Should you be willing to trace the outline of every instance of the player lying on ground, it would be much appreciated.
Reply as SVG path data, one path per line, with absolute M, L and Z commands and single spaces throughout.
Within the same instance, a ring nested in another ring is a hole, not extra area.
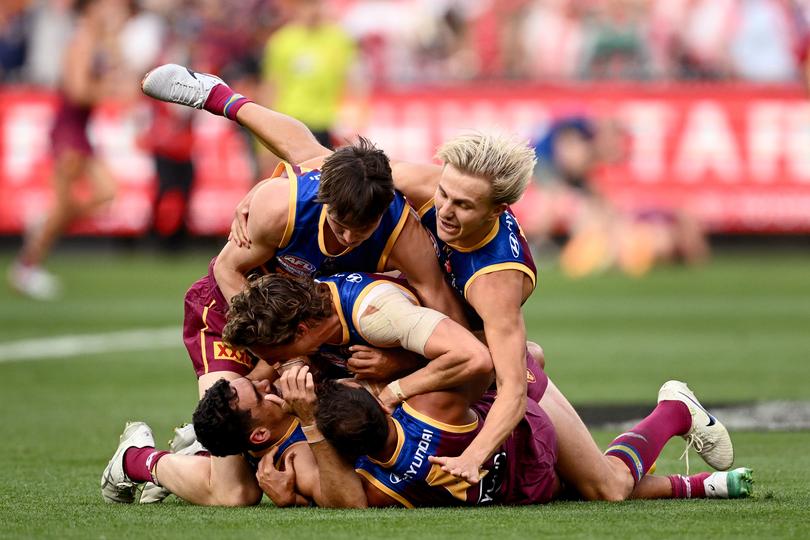
M 415 294 L 402 285 L 388 278 L 352 273 L 333 276 L 317 282 L 309 278 L 296 279 L 282 274 L 271 274 L 257 278 L 247 289 L 233 298 L 228 322 L 223 331 L 224 340 L 235 347 L 247 348 L 258 356 L 288 359 L 310 353 L 322 346 L 334 358 L 341 348 L 354 344 L 373 345 L 377 347 L 402 347 L 431 360 L 415 373 L 402 379 L 402 389 L 418 394 L 435 386 L 452 386 L 475 375 L 491 378 L 492 366 L 487 348 L 466 329 L 445 315 L 419 305 Z M 237 457 L 217 458 L 203 462 L 192 461 L 165 453 L 128 453 L 116 452 L 101 477 L 102 494 L 109 502 L 133 502 L 135 493 L 134 481 L 151 481 L 153 475 L 160 478 L 159 484 L 179 496 L 200 504 L 252 505 L 261 492 L 231 489 L 229 482 L 211 482 L 208 478 L 227 478 L 241 484 L 245 474 L 244 464 Z M 197 486 L 195 492 L 187 497 L 186 485 Z M 203 475 L 199 463 L 204 463 L 212 469 Z
M 302 282 L 279 275 L 264 276 L 235 298 L 232 308 L 235 313 L 225 332 L 226 336 L 251 335 L 258 340 L 245 345 L 253 347 L 273 347 L 278 355 L 286 348 L 287 354 L 296 356 L 331 338 L 339 344 L 346 336 L 355 339 L 365 334 L 373 340 L 379 335 L 390 336 L 391 328 L 401 336 L 412 327 L 400 322 L 401 314 L 411 312 L 413 299 L 406 290 L 386 280 L 375 280 L 359 274 L 348 274 L 319 285 L 322 295 L 312 282 Z M 616 499 L 623 499 L 631 494 L 640 478 L 647 472 L 664 443 L 674 434 L 684 434 L 687 438 L 697 440 L 705 458 L 711 463 L 729 459 L 733 454 L 728 434 L 719 422 L 711 421 L 712 427 L 691 428 L 687 425 L 666 423 L 661 430 L 654 425 L 661 417 L 661 413 L 642 423 L 634 433 L 625 434 L 618 438 L 605 457 L 600 453 L 598 459 L 607 461 L 615 474 L 607 480 L 620 484 L 615 487 Z M 148 452 L 138 454 L 126 452 L 128 443 L 122 443 L 105 472 L 104 478 L 109 479 L 104 489 L 106 498 L 123 502 L 132 500 L 134 488 L 132 480 L 148 480 L 151 473 L 159 476 L 161 483 L 180 496 L 196 502 L 202 500 L 186 496 L 171 483 L 172 473 L 164 471 L 183 457 L 178 455 L 166 460 L 163 454 Z M 476 350 L 486 349 L 461 328 L 459 335 L 432 341 L 434 348 L 440 343 L 470 347 L 469 358 L 476 358 Z M 451 373 L 461 374 L 461 379 L 479 377 L 477 395 L 487 384 L 489 373 L 479 370 L 460 370 L 439 375 L 450 387 Z M 568 480 L 568 471 L 556 466 L 565 483 L 576 489 L 575 485 Z M 547 383 L 545 376 L 539 370 L 530 378 Z M 453 322 L 439 317 L 438 330 L 443 323 L 453 329 Z M 321 311 L 326 309 L 323 299 L 327 299 L 332 310 L 327 316 Z M 455 364 L 460 356 L 443 358 Z M 581 461 L 582 468 L 593 468 L 592 464 Z M 539 384 L 536 392 L 543 396 L 543 385 Z M 369 299 L 369 304 L 360 310 L 363 299 Z M 271 298 L 276 305 L 261 306 Z M 559 446 L 560 456 L 570 450 Z M 279 306 L 285 307 L 281 313 L 273 313 Z M 401 389 L 411 391 L 411 385 L 405 384 Z M 698 414 L 701 409 L 692 409 L 692 414 Z M 201 502 L 205 504 L 224 504 L 213 502 Z M 269 428 L 277 434 L 279 428 Z M 632 488 L 624 492 L 627 483 Z M 643 439 L 638 438 L 638 433 L 643 433 Z M 573 462 L 576 456 L 567 456 Z M 467 403 L 474 401 L 467 396 Z M 597 447 L 591 438 L 590 444 Z M 254 442 L 264 442 L 266 438 Z
M 281 271 L 295 275 L 322 275 L 344 270 L 388 271 L 398 270 L 410 276 L 411 284 L 424 304 L 440 310 L 462 324 L 466 324 L 460 304 L 445 281 L 433 255 L 436 251 L 428 235 L 399 192 L 394 190 L 388 158 L 365 139 L 358 144 L 333 152 L 319 146 L 320 152 L 294 164 L 282 164 L 273 176 L 251 191 L 250 210 L 245 226 L 252 240 L 249 244 L 231 240 L 210 264 L 208 274 L 192 285 L 185 297 L 184 341 L 198 378 L 199 396 L 219 377 L 237 378 L 250 372 L 256 365 L 256 358 L 231 348 L 223 342 L 221 333 L 230 300 L 245 284 L 246 275 L 254 271 L 267 272 Z M 186 72 L 193 82 L 202 84 L 202 92 L 217 104 L 218 109 L 234 116 L 247 103 L 244 99 L 230 99 L 232 92 L 212 77 L 194 78 L 191 72 Z M 143 80 L 144 88 L 160 83 L 160 73 L 152 72 Z M 148 490 L 143 502 L 158 500 L 167 493 Z
M 436 233 L 443 265 L 454 287 L 465 299 L 483 327 L 495 367 L 498 395 L 487 422 L 474 442 L 459 456 L 441 460 L 445 470 L 475 483 L 480 466 L 491 456 L 521 419 L 526 406 L 525 357 L 525 327 L 521 307 L 533 290 L 536 279 L 534 265 L 517 221 L 508 210 L 508 205 L 519 199 L 529 182 L 534 163 L 534 154 L 528 146 L 500 137 L 471 135 L 455 138 L 444 145 L 437 154 L 445 166 L 394 162 L 393 170 L 395 184 L 421 212 L 424 223 Z M 215 77 L 188 71 L 180 66 L 168 65 L 154 70 L 144 81 L 143 90 L 157 99 L 198 107 L 232 119 L 249 129 L 277 155 L 290 162 L 302 162 L 324 152 L 301 122 L 244 100 Z M 585 499 L 624 499 L 634 487 L 611 462 L 600 453 L 575 410 L 552 383 L 540 404 L 555 424 L 560 452 L 558 467 Z M 223 95 L 244 104 L 236 113 L 222 106 Z M 248 241 L 251 233 L 237 221 L 233 234 L 243 242 Z M 388 407 L 396 403 L 395 395 L 387 391 L 381 396 Z M 240 206 L 249 219 L 250 196 Z
M 475 402 L 470 402 L 467 393 L 452 389 L 413 397 L 397 407 L 392 415 L 388 415 L 377 400 L 364 389 L 328 381 L 320 386 L 317 399 L 311 376 L 301 374 L 304 369 L 296 368 L 283 377 L 281 388 L 284 398 L 305 425 L 310 424 L 308 440 L 314 444 L 321 432 L 325 438 L 320 444 L 331 445 L 344 460 L 324 459 L 330 454 L 323 450 L 314 452 L 318 464 L 322 498 L 340 502 L 340 506 L 358 507 L 373 506 L 443 506 L 463 504 L 542 504 L 559 497 L 563 486 L 556 470 L 556 439 L 553 426 L 548 417 L 536 403 L 529 402 L 525 416 L 481 472 L 482 481 L 475 486 L 446 472 L 430 458 L 436 454 L 451 455 L 460 453 L 473 439 L 495 398 L 491 391 Z M 636 484 L 628 498 L 729 497 L 747 497 L 751 492 L 752 470 L 743 468 L 727 473 L 703 473 L 686 478 L 678 475 L 665 478 L 647 475 L 643 467 L 644 459 L 655 459 L 670 436 L 706 431 L 703 422 L 716 423 L 715 419 L 705 411 L 685 384 L 678 381 L 668 381 L 659 391 L 658 406 L 646 419 L 611 443 L 608 452 L 623 452 L 633 457 L 633 464 L 627 466 L 627 475 L 634 478 Z M 631 447 L 626 444 L 627 437 L 644 441 Z

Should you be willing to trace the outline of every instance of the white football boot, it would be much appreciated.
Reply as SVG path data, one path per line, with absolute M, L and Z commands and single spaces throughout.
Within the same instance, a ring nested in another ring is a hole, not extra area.
M 193 425 L 189 423 L 174 429 L 175 434 L 169 443 L 172 453 L 183 455 L 195 455 L 200 452 L 206 451 L 202 444 L 197 440 Z M 170 490 L 148 481 L 144 486 L 139 499 L 139 503 L 144 504 L 148 504 L 160 502 L 171 494 Z
M 129 448 L 155 447 L 154 438 L 150 427 L 145 422 L 127 422 L 120 438 L 118 447 L 107 465 L 102 475 L 100 484 L 103 499 L 107 502 L 130 503 L 134 502 L 137 484 L 124 473 L 124 455 Z
M 683 402 L 687 407 L 692 417 L 692 426 L 683 437 L 688 443 L 684 453 L 687 459 L 687 475 L 688 473 L 688 449 L 693 446 L 703 460 L 714 469 L 724 471 L 729 469 L 733 463 L 734 457 L 732 442 L 727 430 L 719 420 L 708 412 L 700 403 L 694 394 L 684 382 L 672 380 L 665 383 L 659 391 L 658 402 L 670 400 Z
M 753 469 L 741 467 L 727 472 L 717 472 L 713 473 L 703 481 L 706 497 L 709 498 L 731 499 L 746 498 L 753 494 Z
M 9 285 L 18 292 L 24 295 L 37 300 L 48 301 L 56 299 L 60 295 L 61 287 L 58 278 L 48 272 L 42 267 L 35 265 L 24 265 L 16 261 L 9 269 L 7 277 Z
M 184 105 L 198 109 L 202 109 L 213 87 L 219 84 L 225 84 L 223 80 L 213 75 L 197 72 L 185 67 L 175 64 L 166 64 L 153 69 L 145 75 L 141 83 L 142 90 L 146 95 L 162 101 Z

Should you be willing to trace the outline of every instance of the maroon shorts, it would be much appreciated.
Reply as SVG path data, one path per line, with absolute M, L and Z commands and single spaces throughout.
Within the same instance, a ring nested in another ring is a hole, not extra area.
M 94 153 L 87 134 L 87 128 L 92 109 L 72 104 L 63 99 L 57 111 L 51 133 L 51 142 L 54 155 L 58 156 L 67 150 L 71 150 L 89 156 Z
M 527 395 L 530 401 L 539 402 L 547 389 L 549 380 L 547 375 L 531 354 L 527 351 L 526 355 L 527 369 Z
M 515 505 L 542 504 L 553 500 L 559 493 L 561 484 L 555 468 L 557 459 L 557 444 L 556 433 L 550 419 L 537 403 L 528 400 L 526 414 L 497 452 L 505 452 L 506 462 L 506 469 L 504 473 L 504 479 L 497 502 L 502 504 Z M 489 393 L 472 407 L 479 415 L 485 416 L 491 407 L 494 396 Z
M 222 342 L 222 331 L 226 322 L 228 305 L 213 276 L 214 258 L 209 265 L 208 274 L 193 284 L 186 293 L 184 307 L 183 339 L 198 378 L 206 373 L 227 371 L 245 375 L 251 371 L 255 364 L 251 356 L 244 351 L 235 350 Z

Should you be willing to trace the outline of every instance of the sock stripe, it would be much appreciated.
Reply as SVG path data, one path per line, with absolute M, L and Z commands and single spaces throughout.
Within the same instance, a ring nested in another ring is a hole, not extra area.
M 629 445 L 625 444 L 616 444 L 609 447 L 605 453 L 606 455 L 615 454 L 616 457 L 625 456 L 635 467 L 629 467 L 634 476 L 636 482 L 638 482 L 644 473 L 643 462 L 639 453 L 636 449 Z
M 241 99 L 245 99 L 243 95 L 235 93 L 227 100 L 223 109 L 223 115 L 227 117 L 227 118 L 231 118 L 229 114 L 230 107 L 236 102 Z

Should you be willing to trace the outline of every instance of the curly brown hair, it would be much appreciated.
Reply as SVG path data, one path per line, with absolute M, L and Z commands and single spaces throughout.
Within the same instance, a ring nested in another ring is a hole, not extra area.
M 333 308 L 328 286 L 317 282 L 311 278 L 297 278 L 282 274 L 270 274 L 251 279 L 247 288 L 232 298 L 227 321 L 222 333 L 224 341 L 234 347 L 249 348 L 255 345 L 284 345 L 293 342 L 299 324 L 311 321 L 320 321 L 331 315 Z

